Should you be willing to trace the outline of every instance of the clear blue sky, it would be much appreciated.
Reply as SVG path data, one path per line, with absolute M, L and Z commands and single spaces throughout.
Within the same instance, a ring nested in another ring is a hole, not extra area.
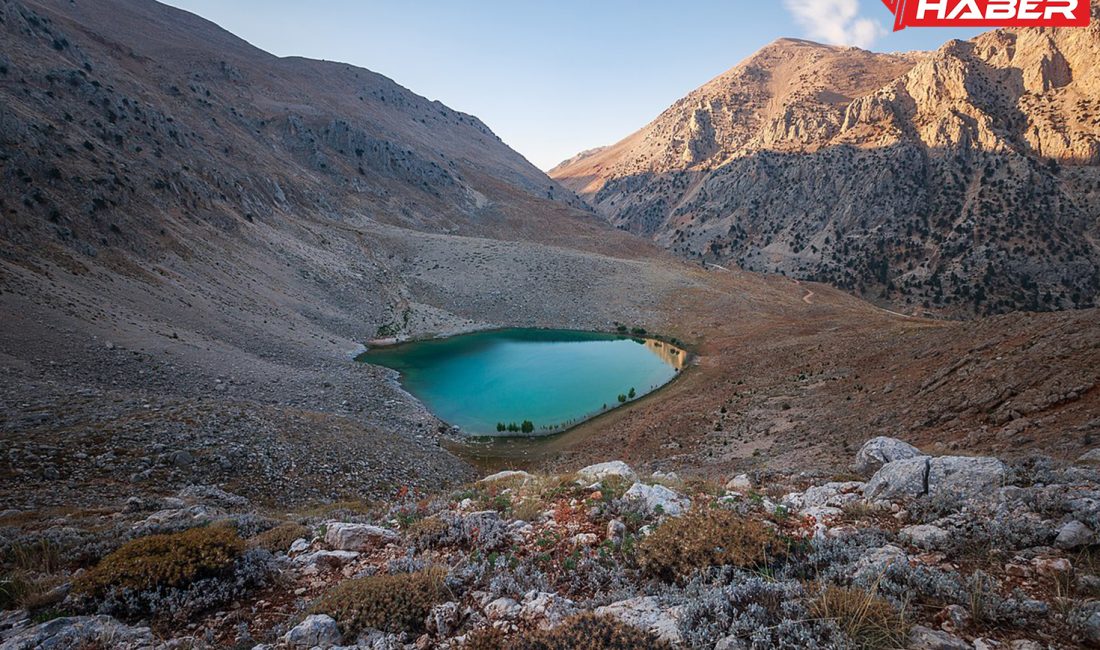
M 169 4 L 197 13 L 270 53 L 346 62 L 381 73 L 415 92 L 481 118 L 507 143 L 544 170 L 584 149 L 615 142 L 650 121 L 673 102 L 778 37 L 785 36 L 856 45 L 879 51 L 934 49 L 951 38 L 969 38 L 973 31 L 912 28 L 896 34 L 889 32 L 892 17 L 879 0 L 701 0 L 689 3 L 658 0 L 393 0 L 167 0 Z

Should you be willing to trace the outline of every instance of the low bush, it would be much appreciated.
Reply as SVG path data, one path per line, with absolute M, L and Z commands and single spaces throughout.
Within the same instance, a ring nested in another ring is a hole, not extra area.
M 102 597 L 113 590 L 124 589 L 139 592 L 160 587 L 179 588 L 199 579 L 228 573 L 246 546 L 234 531 L 226 526 L 215 525 L 172 534 L 152 535 L 131 541 L 105 557 L 93 568 L 74 581 L 73 588 L 74 593 L 95 598 Z
M 463 644 L 461 645 L 462 650 L 507 650 L 510 646 L 510 642 L 507 635 L 501 630 L 496 628 L 489 627 L 478 629 L 467 634 Z
M 407 538 L 418 550 L 425 550 L 449 542 L 457 543 L 461 536 L 461 526 L 451 518 L 445 518 L 441 516 L 436 516 L 417 520 L 410 525 L 405 533 Z
M 615 618 L 587 613 L 570 618 L 561 625 L 550 630 L 537 631 L 524 638 L 504 646 L 514 650 L 659 650 L 671 649 L 671 645 L 650 633 L 626 624 Z
M 419 633 L 423 631 L 425 620 L 432 607 L 446 600 L 448 592 L 444 583 L 445 571 L 440 568 L 432 568 L 414 573 L 364 577 L 343 582 L 324 595 L 312 609 L 312 613 L 327 614 L 336 620 L 345 634 L 353 636 L 364 630 L 372 628 L 396 633 L 405 632 Z
M 218 524 L 212 526 L 171 533 L 146 536 L 127 542 L 73 582 L 72 592 L 73 606 L 82 611 L 92 611 L 132 621 L 153 619 L 159 623 L 188 621 L 201 613 L 241 598 L 254 588 L 268 584 L 273 573 L 272 555 L 266 550 L 259 547 L 248 549 L 231 525 Z
M 679 628 L 686 647 L 711 648 L 723 640 L 730 648 L 774 648 L 778 650 L 822 650 L 849 647 L 849 641 L 832 620 L 813 617 L 806 606 L 807 595 L 799 581 L 766 579 L 735 569 L 713 570 L 710 575 L 696 574 L 675 597 L 681 605 Z
M 295 540 L 302 539 L 308 540 L 312 538 L 312 532 L 309 527 L 293 522 L 287 522 L 251 537 L 247 540 L 250 547 L 257 548 L 262 548 L 272 553 L 286 553 Z
M 733 512 L 720 510 L 704 510 L 692 512 L 682 517 L 670 519 L 662 524 L 637 546 L 637 559 L 640 567 L 650 574 L 667 581 L 685 578 L 695 571 L 709 567 L 726 566 L 741 568 L 762 567 L 786 555 L 787 548 L 772 529 L 759 521 L 744 518 Z

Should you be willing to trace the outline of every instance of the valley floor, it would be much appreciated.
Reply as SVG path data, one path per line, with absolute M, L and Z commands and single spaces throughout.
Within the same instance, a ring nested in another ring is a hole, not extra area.
M 249 290 L 247 267 L 222 267 L 229 277 L 213 283 L 193 264 L 172 282 L 113 273 L 3 267 L 0 396 L 0 537 L 7 597 L 39 619 L 111 611 L 127 623 L 152 623 L 155 634 L 121 626 L 115 619 L 65 619 L 46 630 L 7 614 L 4 650 L 39 642 L 25 634 L 70 633 L 74 626 L 149 645 L 149 635 L 201 637 L 216 646 L 276 641 L 344 577 L 414 573 L 432 590 L 440 575 L 419 573 L 441 562 L 449 567 L 444 583 L 459 599 L 440 612 L 424 648 L 495 622 L 584 611 L 655 593 L 632 550 L 605 546 L 608 523 L 618 519 L 640 545 L 642 528 L 659 532 L 662 512 L 633 515 L 620 488 L 538 479 L 548 491 L 537 495 L 476 487 L 460 498 L 450 490 L 478 476 L 441 423 L 401 389 L 393 373 L 351 360 L 382 324 L 398 325 L 401 336 L 421 336 L 501 326 L 612 329 L 616 321 L 682 340 L 691 348 L 695 364 L 668 388 L 547 441 L 517 458 L 498 453 L 478 465 L 561 475 L 609 458 L 621 458 L 646 476 L 676 471 L 678 496 L 707 504 L 721 492 L 705 485 L 745 472 L 754 477 L 755 494 L 773 494 L 849 478 L 854 452 L 870 437 L 893 434 L 935 455 L 993 453 L 1026 468 L 1032 454 L 1045 453 L 1065 490 L 1092 490 L 1092 477 L 1063 466 L 1094 447 L 1100 428 L 1100 320 L 1096 311 L 1012 315 L 971 322 L 930 321 L 893 315 L 826 286 L 686 265 L 645 247 L 600 253 L 538 244 L 420 233 L 363 222 L 352 235 L 392 250 L 376 278 L 314 277 L 321 261 L 300 267 L 272 263 L 267 296 Z M 213 540 L 232 559 L 232 585 L 223 585 L 225 565 L 197 583 L 209 601 L 178 585 L 117 601 L 93 588 L 89 600 L 73 601 L 79 570 L 94 571 L 124 542 L 220 522 L 233 524 Z M 871 503 L 841 512 L 835 526 L 876 527 L 849 558 L 896 542 L 900 524 L 935 523 L 955 510 L 911 514 L 903 522 Z M 368 552 L 342 550 L 326 533 L 337 523 L 381 525 L 398 537 Z M 787 539 L 813 539 L 802 517 L 778 520 L 753 496 L 727 505 Z M 668 591 L 668 601 L 634 603 L 654 615 L 696 591 L 705 603 L 734 584 L 723 579 Z M 848 593 L 810 591 L 788 596 L 811 608 Z M 795 589 L 794 574 L 760 586 L 762 599 Z M 1051 540 L 1020 547 L 1024 565 L 1066 557 L 1033 550 Z M 592 586 L 562 584 L 582 560 L 591 571 Z M 808 571 L 816 552 L 800 545 L 789 570 Z M 438 521 L 422 543 L 409 535 L 419 519 Z M 518 568 L 548 554 L 542 577 L 532 578 Z M 177 613 L 195 627 L 142 613 L 148 607 Z M 483 529 L 516 541 L 481 549 Z M 1064 525 L 1067 510 L 1043 511 L 1044 526 Z M 691 616 L 735 620 L 737 612 L 699 610 Z M 408 643 L 429 633 L 417 610 Z M 969 629 L 997 637 L 1002 628 L 982 622 Z M 926 626 L 942 623 L 923 609 L 915 620 Z M 290 556 L 288 534 L 308 540 Z M 337 615 L 343 640 L 359 638 Z M 267 544 L 279 560 L 246 550 Z M 920 560 L 940 569 L 958 560 Z M 364 610 L 364 630 L 381 624 Z M 381 589 L 404 589 L 401 576 Z M 372 647 L 392 647 L 385 633 Z M 1042 633 L 1060 643 L 1075 637 Z M 603 550 L 618 560 L 602 566 Z

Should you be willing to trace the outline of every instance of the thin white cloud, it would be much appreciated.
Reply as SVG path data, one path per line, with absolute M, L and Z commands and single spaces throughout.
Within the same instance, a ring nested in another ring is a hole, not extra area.
M 859 0 L 784 0 L 784 5 L 799 25 L 803 27 L 811 38 L 837 45 L 849 45 L 868 49 L 882 36 L 887 33 L 886 28 L 878 21 L 860 16 Z

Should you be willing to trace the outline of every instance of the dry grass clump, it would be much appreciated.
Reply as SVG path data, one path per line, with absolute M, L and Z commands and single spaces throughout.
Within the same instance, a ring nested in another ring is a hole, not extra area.
M 64 582 L 64 577 L 61 573 L 61 557 L 59 548 L 45 540 L 37 543 L 14 546 L 7 554 L 0 554 L 0 566 L 4 566 L 7 570 L 0 573 L 0 610 L 11 609 L 36 609 L 54 604 L 64 595 L 55 589 Z
M 253 548 L 261 548 L 273 553 L 286 553 L 294 542 L 299 539 L 311 540 L 312 530 L 307 526 L 293 522 L 285 522 L 252 537 L 247 540 L 249 546 Z
M 131 541 L 102 559 L 99 564 L 74 581 L 73 590 L 77 594 L 100 597 L 115 589 L 127 589 L 141 592 L 158 587 L 181 587 L 198 579 L 219 575 L 231 570 L 235 561 L 245 549 L 245 544 L 230 526 L 215 525 L 171 534 L 152 535 Z
M 444 584 L 445 570 L 437 567 L 413 573 L 365 577 L 342 582 L 325 594 L 312 609 L 312 613 L 327 614 L 336 620 L 344 633 L 353 636 L 366 629 L 373 628 L 395 633 L 406 632 L 418 633 L 423 631 L 425 620 L 432 607 L 446 600 L 448 594 Z
M 305 509 L 297 514 L 306 517 L 328 519 L 346 517 L 367 516 L 376 512 L 378 508 L 375 503 L 365 499 L 350 499 L 336 502 L 320 504 Z
M 11 609 L 18 609 L 37 610 L 60 602 L 64 594 L 56 589 L 63 584 L 64 578 L 60 576 L 36 574 L 20 570 L 16 570 L 0 576 L 0 611 Z
M 568 619 L 561 625 L 550 630 L 537 631 L 506 646 L 513 650 L 671 650 L 671 645 L 648 632 L 626 624 L 613 617 L 586 613 Z
M 464 650 L 507 650 L 510 646 L 510 642 L 506 633 L 497 628 L 488 627 L 478 629 L 467 634 L 461 648 Z
M 890 603 L 875 594 L 873 590 L 859 590 L 840 587 L 833 585 L 826 588 L 810 602 L 809 610 L 815 618 L 832 620 L 857 649 L 871 650 L 906 647 L 909 627 L 903 616 L 896 612 Z
M 733 512 L 718 510 L 696 510 L 682 517 L 670 519 L 661 525 L 638 545 L 637 558 L 640 566 L 649 573 L 667 581 L 683 578 L 697 570 L 715 566 L 730 566 L 742 568 L 759 567 L 786 555 L 787 547 L 770 527 L 758 521 L 745 518 Z
M 440 517 L 436 516 L 417 520 L 410 524 L 406 532 L 406 537 L 411 544 L 420 550 L 424 550 L 435 546 L 446 537 L 452 525 Z

